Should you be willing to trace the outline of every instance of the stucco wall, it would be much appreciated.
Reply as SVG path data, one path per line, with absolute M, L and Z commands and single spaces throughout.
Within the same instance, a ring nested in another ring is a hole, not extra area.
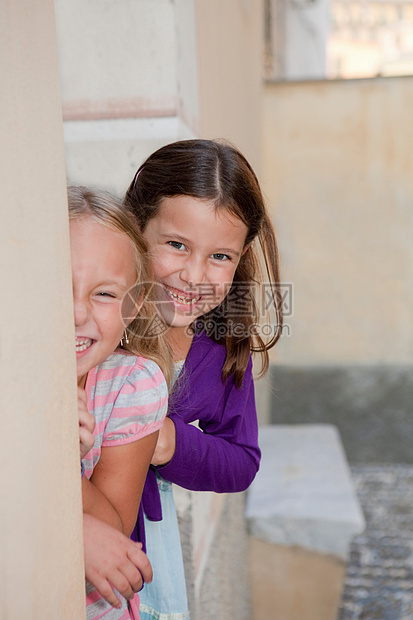
M 413 303 L 413 175 L 411 104 L 413 93 L 413 78 L 388 78 L 377 80 L 270 84 L 265 87 L 263 134 L 263 184 L 280 238 L 283 281 L 294 283 L 294 315 L 287 319 L 292 335 L 283 339 L 272 359 L 282 364 L 369 363 L 413 363 L 413 323 L 410 316 Z
M 250 0 L 196 0 L 196 31 L 197 39 L 200 118 L 199 129 L 201 137 L 214 138 L 224 138 L 231 141 L 241 149 L 258 172 L 260 168 L 261 114 L 263 59 L 264 41 L 263 37 L 264 21 L 263 13 L 264 3 Z
M 198 97 L 193 0 L 125 0 L 121 3 L 113 1 L 98 3 L 88 0 L 74 0 L 68 3 L 63 0 L 56 0 L 56 11 L 65 134 L 67 170 L 69 182 L 103 187 L 122 195 L 138 166 L 152 151 L 169 142 L 196 135 L 198 120 Z
M 24 618 L 28 620 L 79 619 L 84 618 L 84 587 L 81 518 L 80 476 L 73 319 L 62 125 L 53 1 L 14 0 L 0 5 L 0 71 L 2 95 L 0 101 L 1 140 L 0 145 L 0 193 L 1 331 L 0 354 L 2 442 L 0 453 L 0 562 L 1 576 L 0 617 L 9 620 Z
M 89 0 L 75 0 L 69 4 L 63 0 L 55 0 L 65 129 L 66 155 L 69 182 L 99 185 L 122 194 L 138 164 L 151 152 L 164 143 L 188 137 L 224 138 L 234 142 L 247 156 L 258 171 L 260 166 L 260 145 L 263 37 L 263 3 L 250 0 L 229 0 L 225 2 L 196 0 L 126 0 L 121 4 L 111 1 L 97 4 Z

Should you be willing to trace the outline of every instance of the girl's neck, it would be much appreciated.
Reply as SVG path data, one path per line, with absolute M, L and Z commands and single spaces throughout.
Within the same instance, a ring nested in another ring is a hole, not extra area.
M 191 346 L 193 338 L 193 333 L 187 333 L 191 331 L 186 327 L 172 327 L 166 332 L 166 336 L 171 347 L 174 361 L 179 361 L 186 358 Z

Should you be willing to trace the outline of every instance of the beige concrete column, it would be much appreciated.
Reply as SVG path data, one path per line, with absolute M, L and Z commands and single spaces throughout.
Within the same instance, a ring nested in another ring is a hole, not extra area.
M 0 617 L 5 620 L 84 619 L 84 589 L 82 557 L 81 508 L 75 379 L 74 336 L 72 310 L 62 123 L 53 0 L 4 0 L 0 5 L 0 120 L 1 130 L 0 153 L 0 261 L 1 265 L 0 342 L 1 445 L 0 456 Z
M 262 72 L 264 45 L 263 29 L 264 25 L 264 3 L 251 0 L 208 0 L 195 0 L 195 7 L 199 94 L 199 133 L 201 137 L 226 139 L 235 144 L 246 156 L 259 175 L 261 166 Z

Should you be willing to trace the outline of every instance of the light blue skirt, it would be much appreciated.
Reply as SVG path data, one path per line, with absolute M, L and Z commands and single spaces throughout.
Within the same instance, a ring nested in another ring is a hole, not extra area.
M 145 529 L 147 553 L 153 569 L 153 580 L 150 584 L 146 584 L 140 594 L 140 612 L 141 620 L 189 620 L 189 614 L 183 560 L 175 504 L 172 489 L 172 484 L 164 480 L 157 474 L 158 487 L 160 494 L 163 518 L 160 522 L 150 521 L 145 517 Z

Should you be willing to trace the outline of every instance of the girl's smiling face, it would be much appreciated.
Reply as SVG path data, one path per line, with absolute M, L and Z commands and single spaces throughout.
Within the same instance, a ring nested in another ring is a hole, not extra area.
M 87 372 L 105 360 L 118 346 L 125 328 L 121 312 L 122 300 L 128 290 L 136 283 L 136 257 L 133 244 L 127 235 L 119 231 L 109 228 L 89 217 L 85 216 L 70 221 L 70 234 L 76 345 L 78 385 L 85 386 Z
M 169 326 L 176 328 L 186 328 L 196 319 L 219 305 L 228 293 L 237 267 L 243 252 L 248 231 L 247 226 L 238 218 L 222 208 L 217 210 L 212 202 L 188 196 L 177 196 L 163 199 L 157 215 L 149 220 L 144 231 L 144 235 L 148 245 L 156 280 L 159 285 L 158 298 L 163 318 Z

